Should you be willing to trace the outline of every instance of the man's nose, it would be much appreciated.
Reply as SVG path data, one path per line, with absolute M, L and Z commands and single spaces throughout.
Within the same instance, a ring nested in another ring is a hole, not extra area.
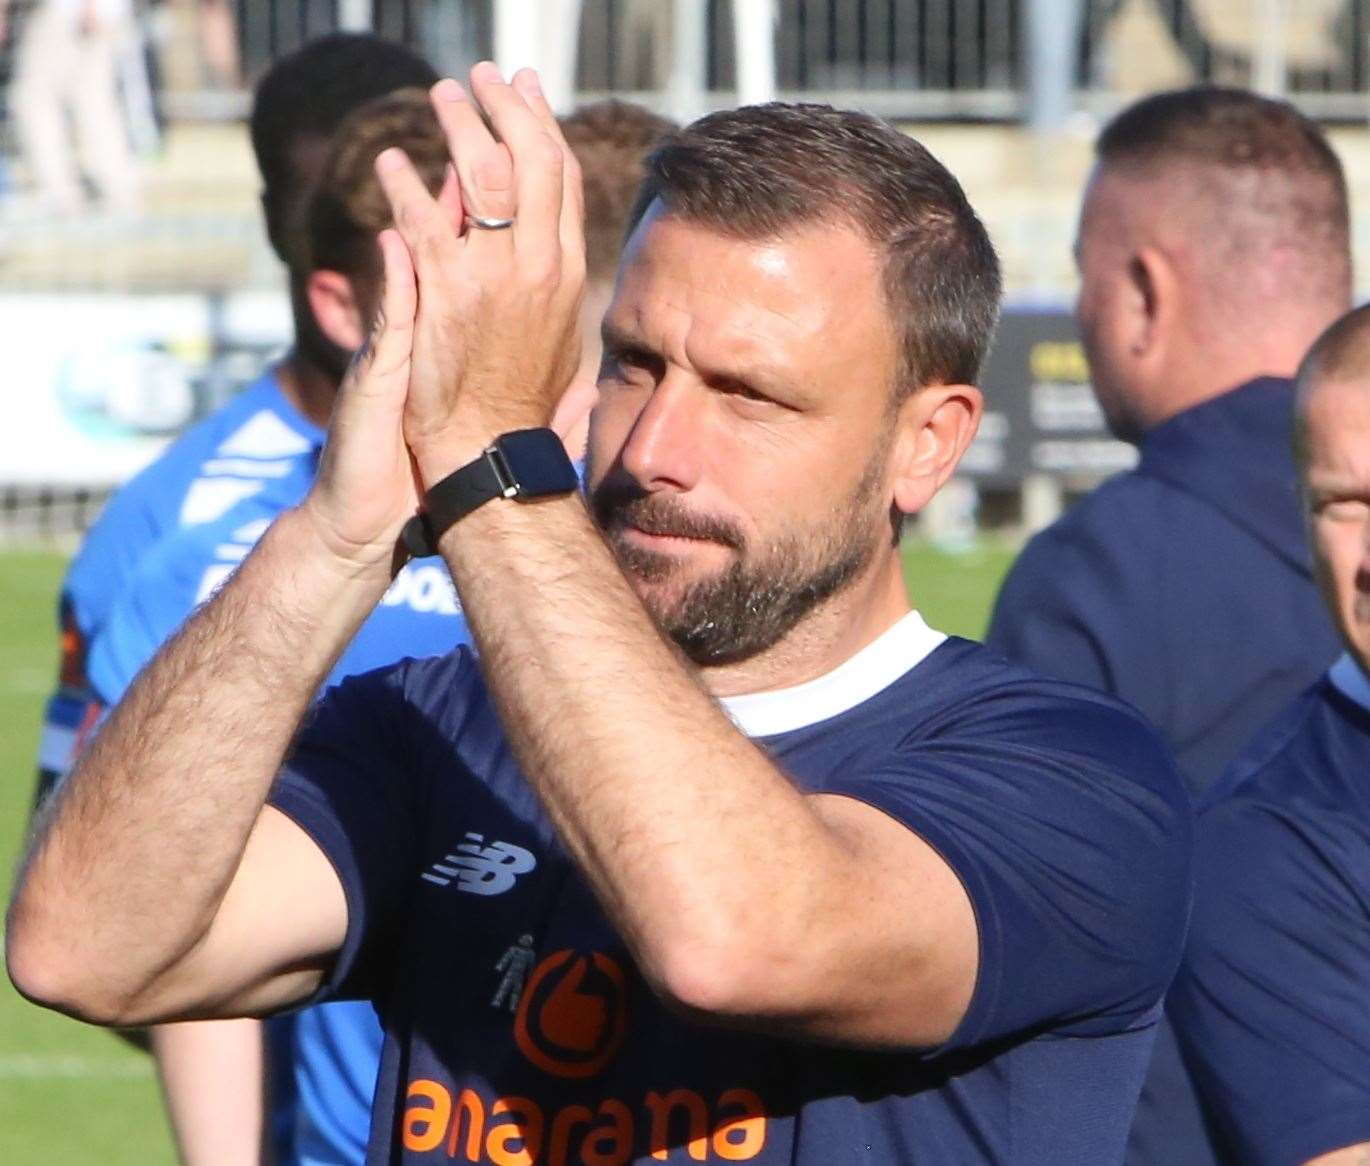
M 621 455 L 622 467 L 643 487 L 689 490 L 698 483 L 702 464 L 706 401 L 701 389 L 684 376 L 669 372 L 656 386 L 635 421 Z

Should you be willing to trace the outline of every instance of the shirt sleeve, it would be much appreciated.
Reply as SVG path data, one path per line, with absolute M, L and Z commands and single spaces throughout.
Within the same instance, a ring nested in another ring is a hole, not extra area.
M 858 798 L 888 813 L 928 842 L 956 873 L 972 902 L 979 933 L 979 974 L 967 1015 L 940 1054 L 1044 1029 L 1062 1037 L 1106 1035 L 1151 1026 L 1180 959 L 1190 903 L 1191 815 L 1187 796 L 1164 747 L 1139 717 L 1092 699 L 1032 699 L 1005 695 L 933 739 L 914 743 L 879 772 L 848 778 L 829 790 Z
M 1195 912 L 1187 953 L 1167 1006 L 1203 1101 L 1236 1160 L 1254 1166 L 1294 1166 L 1338 1148 L 1370 1141 L 1370 945 L 1364 882 L 1353 871 L 1370 851 L 1370 832 L 1348 815 L 1307 807 L 1294 816 L 1286 807 L 1240 796 L 1206 809 L 1198 826 Z
M 294 820 L 318 845 L 335 868 L 347 899 L 348 923 L 344 946 L 318 998 L 374 998 L 383 994 L 396 947 L 405 905 L 417 877 L 419 827 L 426 798 L 415 755 L 404 688 L 409 663 L 348 678 L 327 692 L 311 712 L 292 755 L 274 785 L 269 802 Z
M 87 670 L 90 686 L 100 701 L 111 707 L 121 699 L 143 667 L 198 606 L 223 584 L 251 549 L 277 511 L 269 499 L 251 499 L 214 522 L 172 532 L 144 554 L 140 564 L 110 607 L 89 648 Z
M 138 674 L 198 604 L 198 581 L 205 570 L 204 536 L 197 532 L 181 532 L 162 542 L 145 557 L 143 563 L 110 607 L 89 648 L 87 664 L 88 683 L 100 701 L 111 708 L 122 698 Z
M 143 555 L 161 536 L 156 517 L 143 500 L 141 476 L 113 496 L 85 536 L 63 582 L 62 600 L 83 634 L 90 637 L 98 633 L 111 607 L 135 573 Z

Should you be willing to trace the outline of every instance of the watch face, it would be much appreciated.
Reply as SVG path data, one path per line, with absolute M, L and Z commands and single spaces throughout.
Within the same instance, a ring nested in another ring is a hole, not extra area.
M 540 428 L 514 431 L 501 436 L 496 443 L 518 489 L 516 497 L 534 497 L 575 491 L 579 485 L 574 467 L 559 438 L 551 429 Z

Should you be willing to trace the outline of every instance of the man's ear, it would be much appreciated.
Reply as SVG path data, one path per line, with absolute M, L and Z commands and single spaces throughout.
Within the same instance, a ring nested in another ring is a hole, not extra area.
M 952 475 L 977 431 L 983 411 L 983 395 L 975 385 L 928 385 L 915 390 L 900 406 L 896 423 L 897 433 L 891 459 L 894 505 L 901 514 L 916 514 Z
M 347 353 L 355 352 L 363 343 L 366 333 L 366 324 L 352 284 L 348 277 L 339 272 L 328 270 L 315 270 L 307 276 L 305 289 L 311 313 L 320 332 L 333 344 Z
M 1127 272 L 1128 316 L 1128 347 L 1132 357 L 1148 361 L 1162 358 L 1171 341 L 1179 300 L 1179 284 L 1173 263 L 1165 252 L 1153 246 L 1140 248 L 1129 260 Z

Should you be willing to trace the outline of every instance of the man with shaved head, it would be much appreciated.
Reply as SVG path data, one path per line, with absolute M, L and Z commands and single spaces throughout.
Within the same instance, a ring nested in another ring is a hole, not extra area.
M 1370 308 L 1361 308 L 1338 321 L 1316 344 L 1299 372 L 1297 432 L 1307 521 L 1322 593 L 1346 651 L 1337 662 L 1255 741 L 1204 801 L 1199 820 L 1196 900 L 1189 952 L 1171 997 L 1170 1013 L 1225 1161 L 1270 1165 L 1352 1166 L 1370 1161 L 1370 891 L 1370 584 Z
M 1076 313 L 1097 396 L 1112 431 L 1141 450 L 1138 468 L 1111 479 L 1028 544 L 999 594 L 989 644 L 1042 672 L 1110 692 L 1139 708 L 1163 731 L 1194 794 L 1208 786 L 1255 732 L 1328 667 L 1338 650 L 1311 578 L 1290 451 L 1294 372 L 1311 343 L 1349 307 L 1351 276 L 1347 195 L 1341 165 L 1318 128 L 1289 105 L 1240 90 L 1200 87 L 1149 96 L 1125 110 L 1102 131 L 1082 210 L 1076 249 L 1081 281 Z M 1214 1162 L 1172 1038 L 1163 1029 L 1134 1134 L 1130 1162 L 1184 1166 Z

